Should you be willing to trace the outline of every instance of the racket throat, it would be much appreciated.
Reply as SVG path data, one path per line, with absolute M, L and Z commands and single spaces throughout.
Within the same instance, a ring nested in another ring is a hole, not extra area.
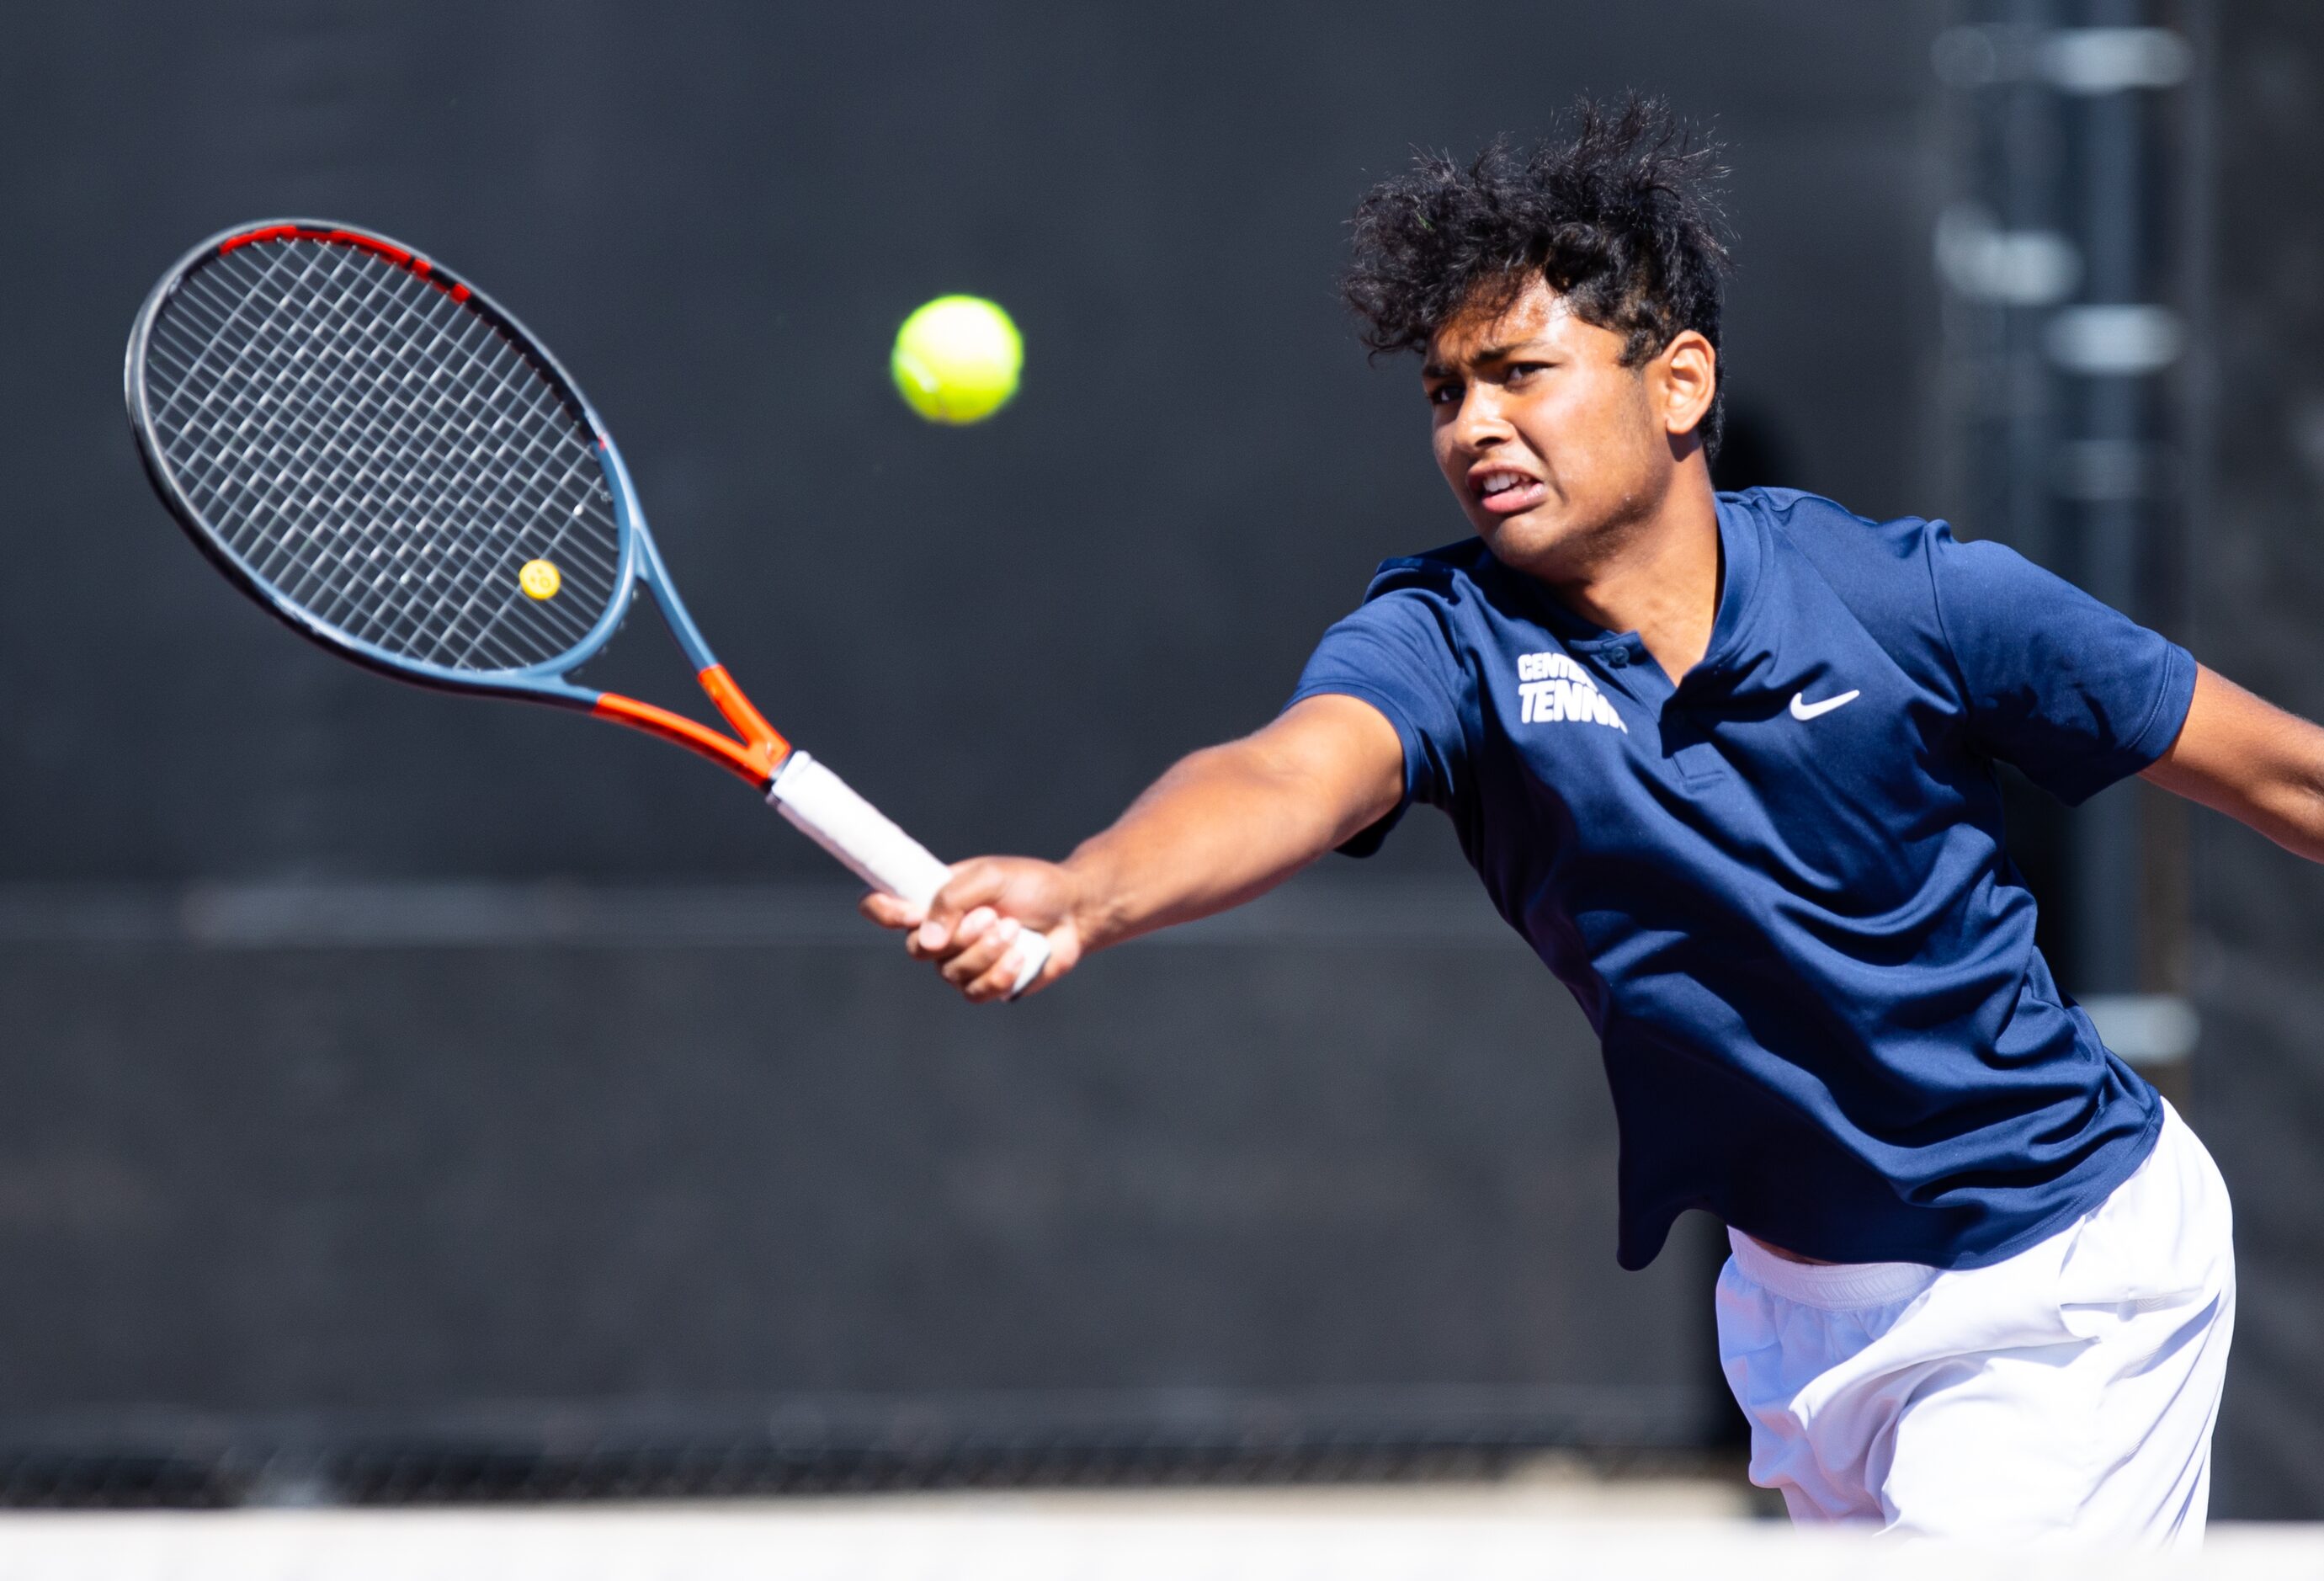
M 770 783 L 776 771 L 791 754 L 790 744 L 765 721 L 721 665 L 712 665 L 696 677 L 720 713 L 742 738 L 739 742 L 680 714 L 611 691 L 598 695 L 591 707 L 595 714 L 653 735 L 697 753 L 763 790 Z
M 720 713 L 756 756 L 763 756 L 768 776 L 792 750 L 788 741 L 769 724 L 735 683 L 723 665 L 713 664 L 699 671 L 697 680 Z

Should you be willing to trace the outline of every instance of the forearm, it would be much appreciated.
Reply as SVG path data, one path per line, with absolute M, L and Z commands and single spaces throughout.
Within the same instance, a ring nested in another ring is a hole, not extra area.
M 1080 846 L 1065 864 L 1084 899 L 1077 911 L 1088 948 L 1095 948 L 1231 908 L 1272 889 L 1386 812 L 1372 797 L 1350 805 L 1308 767 L 1256 737 L 1195 753 L 1179 763 L 1139 798 L 1114 825 Z
M 2298 798 L 2284 797 L 2249 821 L 2252 827 L 2285 848 L 2312 862 L 2324 863 L 2324 787 L 2310 781 Z
M 2314 743 L 2314 756 L 2287 754 L 2269 765 L 2267 776 L 2247 785 L 2223 786 L 2216 781 L 2186 789 L 2172 783 L 2166 773 L 2149 775 L 2163 785 L 2242 822 L 2284 848 L 2312 862 L 2324 863 L 2324 738 Z
M 1371 704 L 1330 693 L 1303 699 L 1250 738 L 1192 754 L 1164 775 L 1109 829 L 1082 845 L 1064 864 L 1021 857 L 986 856 L 954 864 L 950 882 L 924 907 L 875 892 L 862 901 L 866 916 L 886 927 L 908 930 L 908 947 L 974 1001 L 1008 997 L 1023 986 L 1012 949 L 1021 929 L 1041 930 L 1050 948 L 1031 992 L 1052 985 L 1090 951 L 1158 928 L 1224 910 L 1266 891 L 1395 809 L 1404 792 L 1404 754 L 1397 729 Z

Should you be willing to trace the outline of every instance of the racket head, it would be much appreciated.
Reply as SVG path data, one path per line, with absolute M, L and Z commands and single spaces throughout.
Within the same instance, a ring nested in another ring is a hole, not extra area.
M 563 679 L 611 639 L 654 557 L 625 466 L 575 380 L 513 316 L 444 265 L 371 230 L 322 219 L 277 219 L 232 227 L 189 251 L 159 282 L 135 318 L 124 364 L 124 401 L 148 476 L 175 518 L 226 577 L 300 633 L 373 669 L 431 686 L 531 696 L 586 707 L 598 696 Z

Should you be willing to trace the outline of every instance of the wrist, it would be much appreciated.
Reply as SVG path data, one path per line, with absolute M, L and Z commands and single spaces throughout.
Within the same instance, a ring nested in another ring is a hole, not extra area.
M 1098 842 L 1093 839 L 1078 848 L 1060 865 L 1069 883 L 1068 916 L 1084 955 L 1120 941 L 1128 930 L 1112 866 Z

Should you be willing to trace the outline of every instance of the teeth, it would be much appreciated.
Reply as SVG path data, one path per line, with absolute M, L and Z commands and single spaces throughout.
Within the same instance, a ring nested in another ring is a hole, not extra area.
M 1482 481 L 1481 488 L 1483 493 L 1491 494 L 1517 486 L 1522 480 L 1516 475 L 1505 472 L 1488 475 Z

